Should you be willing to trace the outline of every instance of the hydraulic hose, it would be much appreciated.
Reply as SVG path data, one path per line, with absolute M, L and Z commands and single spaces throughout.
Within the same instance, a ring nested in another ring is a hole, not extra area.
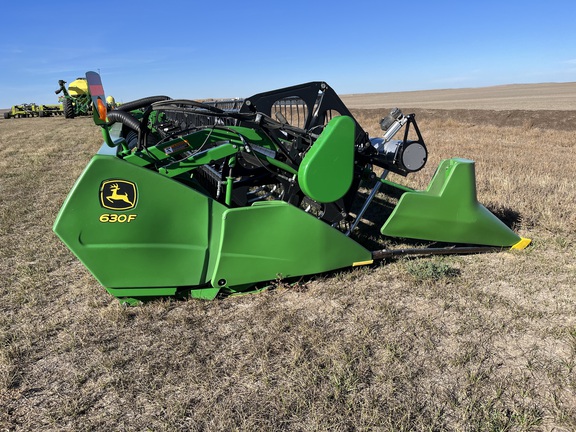
M 127 126 L 135 131 L 139 133 L 141 132 L 141 125 L 140 121 L 133 116 L 133 115 L 128 112 L 117 110 L 109 111 L 107 115 L 110 124 L 117 122 L 119 122 Z
M 126 103 L 119 106 L 115 111 L 131 111 L 137 109 L 143 108 L 150 105 L 155 102 L 170 100 L 171 98 L 167 96 L 153 96 L 149 97 L 143 98 L 137 100 Z

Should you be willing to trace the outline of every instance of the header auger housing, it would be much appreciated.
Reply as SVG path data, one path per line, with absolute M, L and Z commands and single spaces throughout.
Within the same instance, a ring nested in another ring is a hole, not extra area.
M 392 255 L 464 253 L 524 247 L 530 242 L 518 236 L 476 200 L 473 161 L 452 158 L 441 163 L 427 190 L 413 190 L 385 179 L 390 171 L 404 176 L 421 169 L 427 161 L 427 149 L 414 117 L 395 110 L 382 120 L 383 138 L 370 138 L 333 90 L 325 82 L 313 82 L 258 94 L 243 100 L 201 102 L 157 96 L 140 99 L 108 112 L 99 74 L 87 72 L 95 122 L 101 126 L 105 143 L 87 166 L 67 198 L 55 222 L 54 231 L 112 295 L 129 302 L 153 297 L 188 295 L 209 300 L 220 294 L 246 293 L 262 282 L 318 273 L 364 264 Z M 455 246 L 433 248 L 371 251 L 353 238 L 365 225 L 359 224 L 383 183 L 402 195 L 393 211 L 380 220 L 382 235 L 447 243 Z M 376 183 L 366 198 L 359 187 Z M 404 129 L 400 140 L 392 139 Z

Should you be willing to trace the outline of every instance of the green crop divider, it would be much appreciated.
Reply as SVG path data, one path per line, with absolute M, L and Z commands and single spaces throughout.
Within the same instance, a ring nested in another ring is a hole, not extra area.
M 511 247 L 523 240 L 519 236 L 477 201 L 474 162 L 466 159 L 454 158 L 442 161 L 426 191 L 410 191 L 403 194 L 394 210 L 381 229 L 381 233 L 388 236 L 447 242 L 465 243 L 494 246 Z

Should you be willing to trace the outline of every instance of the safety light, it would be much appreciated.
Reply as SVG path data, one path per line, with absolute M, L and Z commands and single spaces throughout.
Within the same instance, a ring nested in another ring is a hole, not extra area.
M 106 121 L 107 115 L 107 110 L 106 105 L 102 100 L 100 97 L 97 100 L 97 109 L 100 120 L 105 121 Z

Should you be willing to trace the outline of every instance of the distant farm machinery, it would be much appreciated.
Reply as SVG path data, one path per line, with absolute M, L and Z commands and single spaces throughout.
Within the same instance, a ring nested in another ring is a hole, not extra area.
M 64 116 L 67 118 L 73 118 L 77 116 L 87 115 L 91 114 L 92 102 L 88 89 L 88 85 L 86 79 L 81 77 L 70 83 L 68 89 L 65 88 L 66 81 L 62 80 L 58 81 L 59 88 L 54 92 L 61 95 L 59 99 L 63 106 Z
M 29 104 L 24 104 L 12 106 L 9 111 L 4 112 L 4 119 L 16 118 L 39 117 L 45 117 L 61 115 L 63 114 L 63 110 L 62 105 L 58 104 L 48 105 L 40 105 L 33 103 L 27 103 Z
M 12 106 L 9 111 L 4 112 L 4 119 L 59 116 L 63 115 L 68 119 L 80 116 L 92 115 L 92 100 L 90 95 L 86 78 L 81 77 L 74 80 L 66 89 L 66 81 L 62 80 L 58 81 L 59 88 L 54 92 L 58 95 L 61 94 L 58 99 L 60 103 L 47 105 L 43 104 L 29 103 Z M 109 96 L 106 102 L 110 108 L 115 108 L 116 104 L 114 98 Z
M 65 88 L 66 81 L 59 80 L 59 89 L 55 91 L 56 95 L 62 93 L 59 99 L 63 106 L 63 110 L 65 118 L 73 118 L 77 116 L 92 115 L 92 101 L 86 78 L 80 77 L 69 84 L 68 89 Z M 106 102 L 110 108 L 115 108 L 116 104 L 114 99 L 111 95 L 107 97 Z
M 476 200 L 474 161 L 456 158 L 442 161 L 426 190 L 414 190 L 386 179 L 390 172 L 405 176 L 423 168 L 429 154 L 414 117 L 395 109 L 381 121 L 382 138 L 370 138 L 333 90 L 324 82 L 312 82 L 262 93 L 242 100 L 202 102 L 158 96 L 139 99 L 109 112 L 99 74 L 87 72 L 95 122 L 102 127 L 104 142 L 68 195 L 55 222 L 54 231 L 110 294 L 128 303 L 161 296 L 188 296 L 205 299 L 253 291 L 262 283 L 372 263 L 377 260 L 398 255 L 472 253 L 526 247 L 531 241 L 517 235 Z M 370 224 L 379 227 L 380 235 L 429 242 L 424 246 L 407 249 L 367 248 L 361 240 Z M 384 212 L 374 199 L 381 188 L 401 198 L 387 201 L 390 211 Z M 403 128 L 403 138 L 392 139 Z

